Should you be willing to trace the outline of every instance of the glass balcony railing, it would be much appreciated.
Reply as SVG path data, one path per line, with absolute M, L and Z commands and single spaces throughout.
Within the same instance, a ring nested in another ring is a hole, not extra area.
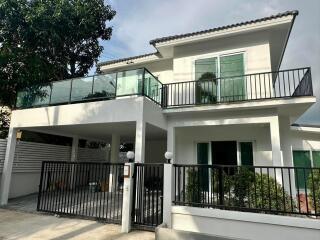
M 141 95 L 145 96 L 160 105 L 162 104 L 162 85 L 145 67 L 140 69 L 130 70 L 120 72 L 104 74 L 87 77 L 56 81 L 44 86 L 34 86 L 22 91 L 18 92 L 16 106 L 18 108 L 27 108 L 44 106 L 57 105 L 81 102 L 104 100 L 109 100 L 118 97 Z

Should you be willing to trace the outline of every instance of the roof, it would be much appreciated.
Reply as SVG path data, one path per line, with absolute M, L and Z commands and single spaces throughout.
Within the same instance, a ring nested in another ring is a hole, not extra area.
M 126 62 L 131 60 L 140 59 L 138 58 L 143 58 L 155 55 L 157 55 L 160 53 L 158 52 L 152 52 L 154 53 L 149 53 L 135 56 L 124 58 L 123 58 L 112 60 L 101 62 L 100 62 L 96 65 L 100 66 L 105 65 L 109 65 L 121 62 Z
M 275 19 L 280 18 L 291 15 L 294 16 L 298 15 L 298 11 L 296 10 L 292 10 L 294 11 L 288 11 L 267 17 L 257 19 L 238 23 L 219 27 L 209 29 L 205 30 L 188 33 L 185 34 L 175 35 L 165 37 L 157 38 L 153 40 L 150 41 L 150 44 L 155 45 L 155 44 L 173 40 L 189 37 L 197 35 L 200 35 L 214 32 L 236 27 L 247 25 L 255 23 L 262 22 Z
M 214 28 L 205 30 L 188 33 L 185 34 L 175 35 L 164 37 L 158 38 L 150 41 L 150 44 L 154 46 L 158 43 L 184 38 L 199 35 L 210 33 L 217 31 L 223 30 L 236 27 L 247 25 L 255 23 L 262 22 L 275 19 L 280 18 L 287 16 L 295 16 L 299 13 L 296 9 L 292 11 L 288 11 L 267 17 L 257 19 L 238 23 L 219 27 Z M 134 60 L 154 56 L 152 55 L 159 56 L 160 54 L 157 50 L 157 52 L 150 53 L 124 58 L 123 58 L 101 62 L 100 62 L 96 65 L 100 66 L 111 65 L 117 63 L 123 62 L 127 62 L 131 60 Z

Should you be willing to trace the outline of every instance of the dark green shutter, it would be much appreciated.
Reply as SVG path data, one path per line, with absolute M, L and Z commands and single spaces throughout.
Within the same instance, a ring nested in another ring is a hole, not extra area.
M 253 166 L 253 151 L 252 142 L 242 142 L 240 143 L 241 161 L 241 165 Z
M 320 168 L 320 151 L 312 151 L 313 165 L 313 167 Z
M 220 89 L 221 101 L 225 102 L 232 101 L 245 100 L 245 91 L 244 76 L 243 78 L 244 72 L 244 65 L 243 54 L 236 54 L 232 55 L 220 57 Z
M 295 151 L 297 150 L 293 151 L 293 158 L 294 166 L 297 167 L 303 167 L 300 169 L 295 169 L 295 175 L 296 187 L 300 189 L 304 189 L 305 188 L 306 180 L 308 177 L 310 172 L 311 171 L 307 169 L 303 169 L 304 168 L 310 168 L 311 166 L 311 164 L 310 151 Z

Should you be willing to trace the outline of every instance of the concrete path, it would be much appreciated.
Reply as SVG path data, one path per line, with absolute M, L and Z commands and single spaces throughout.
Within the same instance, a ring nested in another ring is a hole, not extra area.
M 5 240 L 10 239 L 14 240 L 18 239 L 57 240 L 68 239 L 91 240 L 155 240 L 154 233 L 150 232 L 134 231 L 128 234 L 121 234 L 121 225 L 105 224 L 99 223 L 94 221 L 69 218 L 59 218 L 54 216 L 21 212 L 5 209 L 0 209 L 0 240 Z

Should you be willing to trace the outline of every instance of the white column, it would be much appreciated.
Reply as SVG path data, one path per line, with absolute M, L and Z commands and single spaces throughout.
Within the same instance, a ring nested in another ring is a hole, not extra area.
M 281 155 L 280 137 L 279 126 L 279 122 L 278 117 L 273 117 L 271 121 L 270 122 L 270 130 L 271 142 L 272 156 L 273 166 L 283 166 L 283 163 Z
M 144 163 L 145 161 L 145 140 L 146 128 L 146 124 L 145 122 L 141 120 L 136 122 L 136 127 L 135 146 L 135 162 Z
M 77 137 L 73 137 L 72 142 L 71 157 L 71 162 L 76 162 L 78 159 L 78 154 L 79 138 Z
M 120 135 L 118 134 L 112 134 L 111 147 L 111 153 L 110 162 L 115 163 L 119 161 L 119 157 L 120 141 Z
M 119 158 L 120 140 L 120 135 L 116 134 L 112 134 L 111 147 L 110 163 L 115 163 L 119 162 Z M 116 187 L 116 182 L 117 178 L 116 174 L 111 170 L 115 169 L 111 167 L 110 169 L 109 178 L 109 192 L 114 192 Z
M 165 223 L 169 229 L 170 228 L 172 227 L 172 220 L 171 216 L 172 206 L 172 202 L 174 194 L 173 191 L 173 168 L 172 164 L 164 164 L 164 169 L 163 188 L 163 223 Z
M 134 167 L 134 163 L 125 163 L 125 172 L 129 167 L 129 176 L 124 178 L 123 195 L 122 217 L 122 221 L 121 232 L 126 233 L 128 233 L 131 229 L 131 214 L 132 210 L 133 194 L 133 181 Z
M 76 162 L 78 159 L 78 153 L 79 139 L 76 135 L 72 140 L 72 144 L 70 160 L 72 162 Z M 76 184 L 75 180 L 76 170 L 77 169 L 75 165 L 72 165 L 71 170 L 70 181 L 70 185 L 69 183 L 70 188 L 74 188 Z
M 3 169 L 0 186 L 0 205 L 5 205 L 8 203 L 8 199 L 10 187 L 11 178 L 12 172 L 12 168 L 14 159 L 16 144 L 16 139 L 17 129 L 15 128 L 10 128 L 9 131 L 7 141 L 7 145 L 4 163 Z
M 275 166 L 283 166 L 283 162 L 282 158 L 280 141 L 279 122 L 279 120 L 277 116 L 275 118 L 274 116 L 270 122 L 270 133 L 271 139 L 272 159 L 272 165 Z M 277 169 L 276 172 L 276 179 L 278 183 L 282 184 L 282 174 L 280 169 Z
M 172 152 L 173 156 L 173 158 L 171 162 L 171 163 L 175 163 L 174 162 L 176 158 L 175 153 L 175 128 L 172 126 L 168 126 L 167 135 L 167 151 Z

